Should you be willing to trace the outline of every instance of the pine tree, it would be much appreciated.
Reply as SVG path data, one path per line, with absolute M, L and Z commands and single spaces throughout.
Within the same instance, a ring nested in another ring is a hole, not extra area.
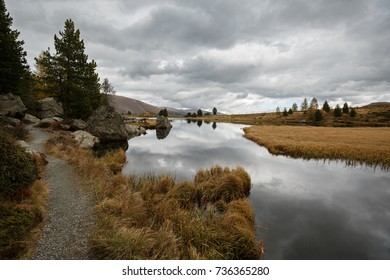
M 293 103 L 292 108 L 293 111 L 297 111 L 298 109 L 298 105 L 295 103 Z
M 293 109 L 291 107 L 288 111 L 288 114 L 293 114 Z
M 323 110 L 324 111 L 328 113 L 330 112 L 330 107 L 327 101 L 325 99 L 325 101 L 322 108 Z
M 200 117 L 204 116 L 203 115 L 203 113 L 201 109 L 200 108 L 197 112 L 197 116 Z
M 301 109 L 305 114 L 308 108 L 308 105 L 307 98 L 305 97 L 301 105 Z
M 344 103 L 342 110 L 342 113 L 345 114 L 349 114 L 349 108 L 347 103 Z
M 288 112 L 286 108 L 286 106 L 283 111 L 283 116 L 286 117 L 288 116 Z
M 26 58 L 26 53 L 23 48 L 24 41 L 18 39 L 20 33 L 16 30 L 11 30 L 13 19 L 7 11 L 4 0 L 0 0 L 0 42 L 1 46 L 0 53 L 0 93 L 8 93 L 10 92 L 18 94 L 20 86 L 24 79 L 28 78 L 30 73 Z
M 213 113 L 213 115 L 217 115 L 217 109 L 214 107 L 212 111 Z
M 355 109 L 353 108 L 351 108 L 350 113 L 350 117 L 354 118 L 355 116 L 356 118 L 357 113 Z
M 322 113 L 318 108 L 316 111 L 315 109 L 314 116 L 314 121 L 317 123 L 322 121 Z
M 60 31 L 58 36 L 54 35 L 54 42 L 56 53 L 52 56 L 49 49 L 42 53 L 40 57 L 36 59 L 37 64 L 44 70 L 41 74 L 41 78 L 47 86 L 46 90 L 56 97 L 63 105 L 66 117 L 87 119 L 92 112 L 100 106 L 108 102 L 100 91 L 99 77 L 95 70 L 97 66 L 95 61 L 88 62 L 88 57 L 84 52 L 85 49 L 84 42 L 80 37 L 80 31 L 75 29 L 74 22 L 70 19 L 65 21 L 64 31 Z
M 333 112 L 334 116 L 334 117 L 338 118 L 336 117 L 340 117 L 342 116 L 342 112 L 340 106 L 337 104 Z

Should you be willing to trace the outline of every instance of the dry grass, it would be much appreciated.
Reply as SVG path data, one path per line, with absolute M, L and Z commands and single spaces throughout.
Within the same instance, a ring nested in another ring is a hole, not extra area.
M 244 129 L 245 137 L 267 148 L 271 154 L 286 155 L 296 158 L 315 159 L 339 159 L 347 161 L 348 164 L 365 164 L 371 166 L 379 166 L 385 169 L 390 169 L 390 128 L 339 128 L 317 127 L 268 126 L 254 126 Z
M 45 205 L 48 193 L 46 184 L 41 180 L 37 180 L 20 194 L 18 198 L 14 200 L 4 201 L 0 201 L 0 259 L 31 259 L 34 253 L 37 242 L 40 236 L 40 232 L 44 215 L 45 215 Z
M 103 259 L 259 259 L 262 253 L 261 244 L 255 235 L 253 210 L 246 198 L 249 193 L 251 184 L 249 175 L 241 168 L 231 170 L 227 168 L 215 167 L 209 170 L 199 171 L 195 178 L 195 182 L 185 182 L 177 183 L 172 177 L 147 175 L 143 177 L 124 176 L 116 171 L 124 162 L 123 150 L 101 158 L 96 158 L 90 152 L 78 149 L 62 137 L 50 141 L 50 150 L 70 161 L 82 174 L 89 188 L 95 195 L 95 212 L 97 216 L 97 227 L 90 242 L 92 256 Z

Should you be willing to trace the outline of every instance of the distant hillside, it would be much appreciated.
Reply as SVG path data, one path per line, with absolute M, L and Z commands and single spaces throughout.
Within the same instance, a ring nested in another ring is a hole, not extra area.
M 117 112 L 122 114 L 126 114 L 130 111 L 132 115 L 140 115 L 144 113 L 149 112 L 156 114 L 165 107 L 160 107 L 149 104 L 142 101 L 131 98 L 121 96 L 117 96 L 109 95 L 109 104 L 115 108 Z M 197 112 L 197 109 L 181 110 L 182 109 L 167 108 L 169 115 L 185 115 L 189 112 L 194 113 L 192 112 Z
M 390 102 L 375 102 L 364 106 L 361 107 L 363 108 L 390 108 Z
M 126 114 L 130 111 L 132 115 L 139 115 L 147 112 L 151 112 L 155 114 L 157 114 L 160 110 L 160 108 L 156 106 L 134 99 L 121 96 L 116 96 L 110 95 L 108 96 L 109 100 L 109 104 L 115 108 L 117 112 L 121 113 L 122 114 Z

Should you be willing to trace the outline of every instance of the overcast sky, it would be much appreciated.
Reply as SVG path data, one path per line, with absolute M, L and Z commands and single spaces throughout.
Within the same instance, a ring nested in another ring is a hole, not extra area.
M 96 60 L 101 80 L 108 77 L 119 95 L 135 98 L 159 106 L 211 109 L 215 106 L 220 111 L 235 113 L 259 112 L 273 110 L 278 106 L 290 108 L 294 101 L 299 105 L 304 97 L 317 97 L 321 105 L 326 98 L 332 104 L 347 102 L 354 106 L 380 101 L 390 101 L 390 0 L 270 0 L 266 1 L 256 0 L 175 0 L 168 1 L 126 0 L 6 0 L 6 7 L 15 21 L 13 27 L 21 32 L 20 38 L 24 40 L 30 66 L 34 68 L 34 57 L 49 47 L 53 50 L 53 36 L 62 30 L 66 19 L 71 18 L 80 30 L 89 58 Z

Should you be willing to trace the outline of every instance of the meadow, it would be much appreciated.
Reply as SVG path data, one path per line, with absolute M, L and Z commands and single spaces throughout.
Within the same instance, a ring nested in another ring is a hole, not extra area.
M 381 128 L 367 127 L 351 128 L 288 126 L 253 126 L 244 129 L 245 137 L 267 148 L 270 153 L 277 155 L 283 155 L 295 158 L 344 160 L 349 164 L 353 165 L 360 164 L 365 164 L 371 166 L 378 166 L 384 169 L 390 169 L 390 128 L 385 127 Z

